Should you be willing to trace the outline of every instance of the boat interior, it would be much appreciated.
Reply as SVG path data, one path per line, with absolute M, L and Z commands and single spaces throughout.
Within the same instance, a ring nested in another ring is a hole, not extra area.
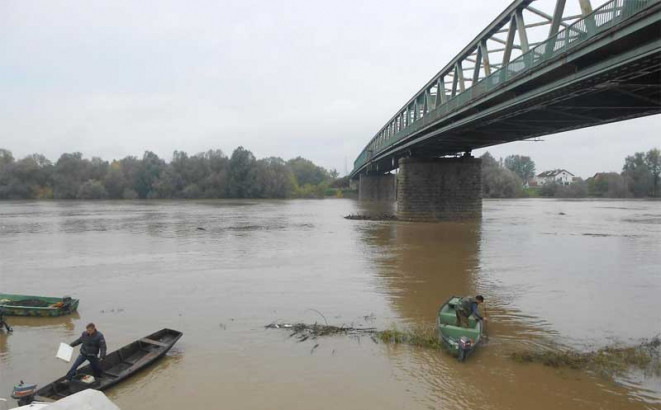
M 36 395 L 56 400 L 88 388 L 92 388 L 100 390 L 115 384 L 153 361 L 165 353 L 182 336 L 181 332 L 168 329 L 162 329 L 154 334 L 144 337 L 108 354 L 102 363 L 103 373 L 101 378 L 90 384 L 84 383 L 81 379 L 86 375 L 94 375 L 89 364 L 79 368 L 75 379 L 70 383 L 66 383 L 64 376 L 39 390 Z
M 442 324 L 442 332 L 453 338 L 458 338 L 462 336 L 467 336 L 475 341 L 479 338 L 481 331 L 481 327 L 478 321 L 477 321 L 472 317 L 469 318 L 469 328 L 459 327 L 457 321 L 456 315 L 454 307 L 459 301 L 460 297 L 452 297 L 448 303 L 444 304 L 438 316 L 438 324 L 440 328 Z

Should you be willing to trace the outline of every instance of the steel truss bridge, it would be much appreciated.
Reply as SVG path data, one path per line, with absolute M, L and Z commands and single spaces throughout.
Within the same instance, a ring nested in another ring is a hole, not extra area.
M 589 0 L 576 0 L 579 12 L 572 15 L 566 11 L 566 0 L 556 0 L 553 8 L 548 10 L 536 9 L 534 0 L 516 0 L 491 23 L 399 110 L 374 136 L 356 159 L 350 176 L 354 178 L 367 173 L 384 173 L 397 168 L 399 158 L 411 156 L 422 157 L 436 157 L 456 155 L 478 148 L 627 119 L 661 113 L 661 0 L 611 0 L 594 9 Z M 535 43 L 529 40 L 531 32 L 545 30 L 541 40 Z

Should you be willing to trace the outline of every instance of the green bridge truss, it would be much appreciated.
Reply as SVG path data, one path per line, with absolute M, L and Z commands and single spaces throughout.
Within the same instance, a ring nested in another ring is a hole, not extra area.
M 554 10 L 547 13 L 532 6 L 535 0 L 516 0 L 401 108 L 374 136 L 356 159 L 350 176 L 354 178 L 365 172 L 386 172 L 397 167 L 397 159 L 409 155 L 432 156 L 454 155 L 477 148 L 661 112 L 661 100 L 659 80 L 661 47 L 660 0 L 610 0 L 593 10 L 589 0 L 579 0 L 580 14 L 565 16 L 565 0 L 556 0 Z M 537 43 L 529 43 L 528 34 L 531 28 L 549 27 L 546 39 Z M 536 16 L 536 22 L 525 22 L 524 17 Z

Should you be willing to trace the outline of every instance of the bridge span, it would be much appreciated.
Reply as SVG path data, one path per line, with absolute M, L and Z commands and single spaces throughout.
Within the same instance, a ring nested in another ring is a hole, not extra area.
M 481 212 L 479 160 L 469 157 L 470 150 L 498 144 L 654 114 L 661 112 L 661 0 L 611 0 L 593 9 L 590 0 L 577 0 L 581 13 L 568 16 L 566 0 L 556 0 L 553 9 L 547 11 L 536 8 L 534 0 L 515 0 L 435 76 L 420 89 L 371 139 L 354 162 L 351 179 L 360 179 L 361 199 L 391 198 L 396 195 L 385 191 L 397 188 L 398 217 L 411 220 L 458 219 L 473 217 Z M 529 41 L 529 32 L 542 29 L 548 30 L 539 42 Z M 400 167 L 397 178 L 387 172 Z

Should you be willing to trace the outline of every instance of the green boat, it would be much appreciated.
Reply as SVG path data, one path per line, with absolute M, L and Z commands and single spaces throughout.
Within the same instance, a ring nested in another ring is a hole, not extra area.
M 471 316 L 469 319 L 469 328 L 458 327 L 455 309 L 455 305 L 458 304 L 461 297 L 453 296 L 443 304 L 439 310 L 437 318 L 438 335 L 443 344 L 451 353 L 457 357 L 459 361 L 463 361 L 476 350 L 482 340 L 482 323 L 476 320 Z
M 5 316 L 25 316 L 48 317 L 54 317 L 69 314 L 77 310 L 79 300 L 67 296 L 63 297 L 49 297 L 25 295 L 7 294 L 0 293 L 0 309 L 1 307 Z

